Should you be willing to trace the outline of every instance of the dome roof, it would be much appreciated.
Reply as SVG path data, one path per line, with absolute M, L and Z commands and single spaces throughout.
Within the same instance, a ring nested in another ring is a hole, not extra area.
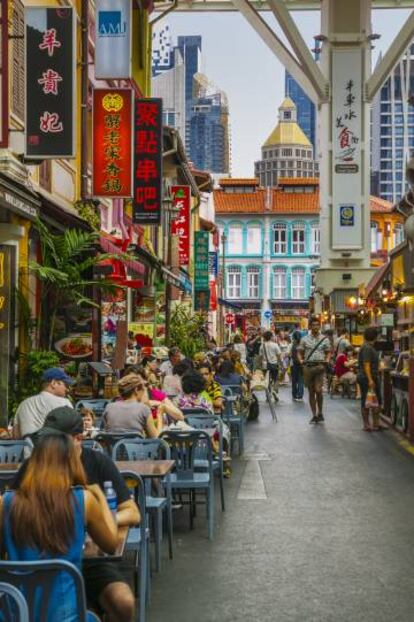
M 290 97 L 286 97 L 279 108 L 279 122 L 262 147 L 266 147 L 284 145 L 297 145 L 307 147 L 312 147 L 311 143 L 296 121 L 296 106 Z

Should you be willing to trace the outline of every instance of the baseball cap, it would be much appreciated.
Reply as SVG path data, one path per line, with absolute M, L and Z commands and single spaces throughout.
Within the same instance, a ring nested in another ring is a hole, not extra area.
M 81 414 L 74 409 L 67 406 L 62 406 L 54 409 L 49 412 L 46 418 L 43 427 L 38 431 L 38 436 L 43 436 L 61 433 L 74 436 L 83 432 L 83 420 Z
M 58 367 L 53 367 L 45 370 L 42 377 L 42 381 L 46 382 L 50 382 L 54 380 L 62 381 L 69 386 L 74 384 L 74 380 L 64 372 L 64 370 Z

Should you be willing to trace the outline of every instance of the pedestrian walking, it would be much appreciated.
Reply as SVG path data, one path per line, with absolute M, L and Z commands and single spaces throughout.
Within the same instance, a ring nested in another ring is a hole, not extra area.
M 300 359 L 304 367 L 304 381 L 309 393 L 309 402 L 312 414 L 309 424 L 316 424 L 324 421 L 323 408 L 323 387 L 326 369 L 330 357 L 331 349 L 331 344 L 329 338 L 321 333 L 321 326 L 318 318 L 314 317 L 310 321 L 310 330 L 309 334 L 302 338 L 299 349 Z
M 299 330 L 292 333 L 291 365 L 292 396 L 294 401 L 303 401 L 304 390 L 303 367 L 298 351 L 300 346 L 301 338 L 301 334 Z
M 381 395 L 381 389 L 379 376 L 378 372 L 379 368 L 379 356 L 374 346 L 378 333 L 376 327 L 367 327 L 364 332 L 364 343 L 361 348 L 358 355 L 358 373 L 357 380 L 360 387 L 361 395 L 361 412 L 364 431 L 377 431 L 381 430 L 380 421 Z M 370 424 L 370 410 L 372 414 L 372 427 Z

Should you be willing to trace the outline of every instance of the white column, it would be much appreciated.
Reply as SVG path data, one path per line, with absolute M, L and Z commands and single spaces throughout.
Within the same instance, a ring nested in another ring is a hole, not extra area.
M 371 52 L 371 0 L 321 0 L 322 33 L 326 38 L 322 46 L 321 69 L 326 77 L 331 77 L 331 92 L 329 100 L 319 105 L 318 153 L 320 161 L 321 253 L 321 268 L 316 274 L 316 287 L 326 295 L 337 289 L 357 288 L 360 284 L 368 280 L 372 272 L 370 266 L 370 107 L 365 95 L 365 84 L 370 74 Z
M 270 268 L 271 259 L 270 258 L 270 218 L 267 214 L 264 218 L 264 234 L 263 270 L 262 274 L 263 280 L 263 291 L 261 311 L 262 319 L 262 325 L 265 327 L 270 327 L 271 323 L 271 318 L 267 319 L 264 318 L 264 312 L 271 310 L 271 306 L 270 275 L 271 275 Z

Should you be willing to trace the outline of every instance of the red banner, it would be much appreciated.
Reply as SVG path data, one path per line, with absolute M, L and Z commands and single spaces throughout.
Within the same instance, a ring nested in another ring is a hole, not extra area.
M 93 95 L 93 196 L 99 197 L 132 198 L 132 140 L 133 130 L 132 126 L 133 94 L 131 89 L 125 88 L 121 89 L 95 89 Z
M 191 191 L 189 186 L 172 186 L 172 201 L 173 207 L 179 211 L 178 215 L 171 224 L 171 233 L 178 236 L 179 240 L 179 266 L 188 266 L 190 262 L 190 213 Z

